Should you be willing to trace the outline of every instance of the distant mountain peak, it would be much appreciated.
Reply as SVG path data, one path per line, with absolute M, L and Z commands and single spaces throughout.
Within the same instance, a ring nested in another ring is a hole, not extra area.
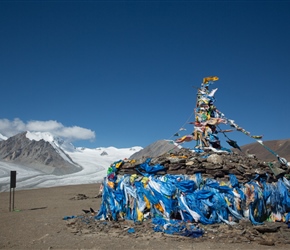
M 105 151 L 103 151 L 100 155 L 102 156 L 107 155 L 109 154 Z
M 28 131 L 26 132 L 26 136 L 29 140 L 33 140 L 38 141 L 43 140 L 50 143 L 54 148 L 61 148 L 67 151 L 71 151 L 70 152 L 75 150 L 75 148 L 72 143 L 65 141 L 63 138 L 52 135 L 50 132 L 32 132 Z
M 42 140 L 49 142 L 50 142 L 54 141 L 54 137 L 51 133 L 47 132 L 32 132 L 28 131 L 25 133 L 27 138 L 31 140 L 39 141 Z
M 54 137 L 50 133 L 36 132 L 32 132 L 26 131 L 11 137 L 4 141 L 0 141 L 0 158 L 8 162 L 21 164 L 41 171 L 45 173 L 51 173 L 59 175 L 77 172 L 81 170 L 82 168 L 72 160 L 58 144 Z

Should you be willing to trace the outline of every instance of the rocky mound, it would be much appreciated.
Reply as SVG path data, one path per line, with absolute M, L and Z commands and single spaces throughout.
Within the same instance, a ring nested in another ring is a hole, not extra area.
M 159 174 L 184 174 L 191 175 L 197 173 L 201 173 L 204 178 L 213 178 L 222 181 L 228 181 L 229 174 L 234 174 L 241 183 L 247 182 L 259 175 L 266 178 L 268 182 L 276 181 L 281 175 L 290 174 L 290 169 L 286 166 L 282 166 L 277 162 L 267 162 L 259 159 L 253 155 L 242 155 L 236 152 L 231 153 L 225 152 L 214 152 L 210 150 L 202 153 L 196 153 L 188 149 L 183 148 L 173 153 L 168 152 L 162 155 L 156 157 L 152 157 L 150 164 L 153 166 L 159 164 L 166 168 L 156 173 Z M 124 163 L 118 171 L 118 174 L 139 174 L 140 170 L 139 166 L 146 160 L 146 156 L 137 160 Z

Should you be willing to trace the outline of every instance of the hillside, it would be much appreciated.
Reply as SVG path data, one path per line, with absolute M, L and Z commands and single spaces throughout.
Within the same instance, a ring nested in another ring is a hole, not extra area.
M 272 161 L 277 160 L 277 159 L 274 154 L 273 154 L 266 149 L 260 144 L 257 142 L 249 144 L 248 144 L 241 147 L 241 148 L 244 153 L 248 152 L 250 154 L 255 154 L 257 158 L 267 161 Z M 282 140 L 277 140 L 265 141 L 264 144 L 266 146 L 275 152 L 281 157 L 285 158 L 288 161 L 290 161 L 290 139 L 284 139 Z

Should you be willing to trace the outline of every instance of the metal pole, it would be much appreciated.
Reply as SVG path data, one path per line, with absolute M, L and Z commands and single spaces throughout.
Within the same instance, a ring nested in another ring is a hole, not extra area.
M 10 189 L 10 193 L 9 206 L 9 212 L 11 212 L 11 187 Z
M 14 205 L 15 195 L 16 179 L 16 171 L 10 171 L 10 193 L 9 208 L 10 213 L 11 211 L 11 202 L 12 204 L 12 211 L 14 211 Z M 13 189 L 12 197 L 12 201 L 11 198 L 11 189 Z
M 12 206 L 12 211 L 14 211 L 14 207 L 15 193 L 15 188 L 13 188 L 13 193 Z

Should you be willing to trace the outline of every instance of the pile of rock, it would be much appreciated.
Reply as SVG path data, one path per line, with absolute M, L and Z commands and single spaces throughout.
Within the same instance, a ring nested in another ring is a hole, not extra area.
M 164 166 L 164 170 L 157 172 L 158 175 L 171 174 L 175 175 L 180 174 L 192 175 L 200 172 L 204 178 L 213 178 L 222 181 L 229 181 L 229 174 L 234 174 L 240 182 L 244 183 L 254 178 L 258 175 L 266 177 L 268 182 L 276 181 L 279 177 L 290 173 L 288 166 L 282 166 L 277 162 L 266 162 L 255 157 L 255 156 L 247 154 L 243 155 L 237 152 L 227 153 L 229 152 L 220 152 L 206 151 L 202 153 L 197 153 L 189 149 L 183 148 L 173 154 L 174 153 L 166 153 L 160 156 L 151 158 L 150 167 L 159 164 Z M 118 171 L 118 175 L 131 174 L 140 174 L 140 165 L 146 161 L 146 156 L 139 159 L 128 161 L 121 165 L 120 169 Z

